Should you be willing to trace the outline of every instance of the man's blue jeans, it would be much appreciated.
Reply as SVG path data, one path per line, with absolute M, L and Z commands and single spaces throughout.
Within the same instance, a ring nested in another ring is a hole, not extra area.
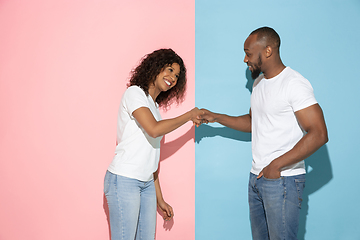
M 155 236 L 156 218 L 156 211 L 157 205 L 155 188 L 153 180 L 146 182 L 117 175 L 107 171 L 104 182 L 104 192 L 108 202 L 111 234 L 111 240 L 132 240 L 136 239 L 149 240 L 154 240 Z
M 298 226 L 299 222 L 299 215 L 301 207 L 302 195 L 305 184 L 305 174 L 286 177 L 281 177 L 277 179 L 267 179 L 263 176 L 259 179 L 257 179 L 257 175 L 250 173 L 249 186 L 249 199 L 250 217 L 253 240 L 290 240 L 297 239 Z

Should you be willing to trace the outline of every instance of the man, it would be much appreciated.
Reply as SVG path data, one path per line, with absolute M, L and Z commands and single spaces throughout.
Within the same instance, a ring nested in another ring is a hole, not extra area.
M 299 216 L 305 179 L 305 170 L 304 159 L 312 154 L 328 141 L 327 131 L 322 111 L 314 96 L 312 87 L 308 81 L 297 72 L 283 64 L 279 54 L 280 38 L 273 28 L 263 27 L 252 32 L 244 43 L 245 56 L 244 60 L 252 74 L 254 81 L 249 114 L 235 117 L 208 111 L 203 108 L 204 113 L 201 117 L 207 122 L 217 122 L 225 126 L 244 132 L 252 132 L 252 147 L 253 159 L 249 182 L 249 203 L 252 234 L 254 240 L 297 239 Z

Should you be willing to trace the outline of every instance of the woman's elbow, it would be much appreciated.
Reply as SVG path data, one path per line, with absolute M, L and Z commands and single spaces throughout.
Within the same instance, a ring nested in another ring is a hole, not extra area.
M 162 136 L 164 134 L 161 134 L 161 133 L 154 130 L 149 130 L 151 131 L 147 131 L 147 133 L 150 137 L 155 138 Z

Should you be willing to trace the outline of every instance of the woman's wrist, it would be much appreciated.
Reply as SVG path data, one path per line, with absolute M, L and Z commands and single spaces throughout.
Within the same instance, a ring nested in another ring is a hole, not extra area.
M 189 116 L 188 121 L 189 121 L 196 117 L 195 114 L 196 116 L 196 110 L 195 112 L 196 108 L 193 108 L 193 109 L 189 111 Z
M 158 197 L 157 200 L 157 204 L 164 202 L 164 199 L 162 197 Z

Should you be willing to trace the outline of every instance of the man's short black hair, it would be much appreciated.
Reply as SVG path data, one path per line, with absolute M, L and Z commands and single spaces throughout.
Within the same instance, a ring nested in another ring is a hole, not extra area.
M 266 26 L 257 29 L 250 33 L 252 34 L 249 35 L 253 35 L 256 34 L 257 36 L 257 40 L 260 41 L 262 40 L 266 42 L 265 43 L 273 48 L 279 49 L 280 47 L 280 38 L 278 34 L 273 28 L 267 27 Z

